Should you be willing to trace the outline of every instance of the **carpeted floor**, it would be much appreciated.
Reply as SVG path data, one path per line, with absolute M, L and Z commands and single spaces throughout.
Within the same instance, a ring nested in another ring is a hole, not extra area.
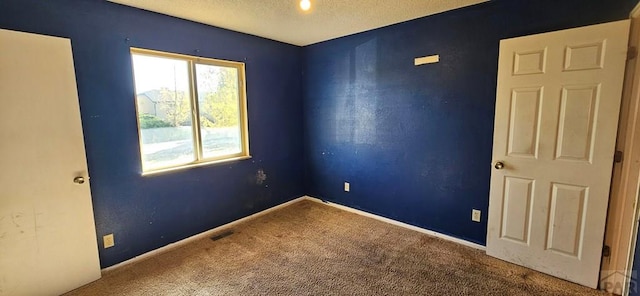
M 482 251 L 470 248 L 310 201 L 302 201 L 232 228 L 235 233 L 217 240 L 203 239 L 140 262 L 124 266 L 104 274 L 102 279 L 66 294 L 70 295 L 607 295 L 598 291 L 586 288 L 486 256 Z

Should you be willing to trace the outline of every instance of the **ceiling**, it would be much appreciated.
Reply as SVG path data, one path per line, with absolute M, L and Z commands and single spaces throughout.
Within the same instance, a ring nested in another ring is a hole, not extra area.
M 309 11 L 301 11 L 299 4 L 300 0 L 109 0 L 109 1 L 173 16 L 231 30 L 259 36 L 295 45 L 303 46 L 381 27 L 446 11 L 483 2 L 488 0 L 325 0 L 311 0 L 312 5 Z

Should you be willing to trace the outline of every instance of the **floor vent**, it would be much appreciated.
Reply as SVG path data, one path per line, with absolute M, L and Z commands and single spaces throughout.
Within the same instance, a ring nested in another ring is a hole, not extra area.
M 211 240 L 216 241 L 231 235 L 235 232 L 233 230 L 229 230 L 218 234 L 212 237 L 211 236 Z

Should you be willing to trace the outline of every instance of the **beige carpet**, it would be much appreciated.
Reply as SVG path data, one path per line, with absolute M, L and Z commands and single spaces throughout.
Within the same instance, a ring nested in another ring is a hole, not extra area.
M 233 228 L 234 233 L 218 240 L 203 239 L 143 261 L 122 267 L 104 274 L 102 279 L 65 295 L 601 295 L 605 294 L 489 257 L 481 251 L 408 230 L 310 201 L 303 201 L 245 223 Z

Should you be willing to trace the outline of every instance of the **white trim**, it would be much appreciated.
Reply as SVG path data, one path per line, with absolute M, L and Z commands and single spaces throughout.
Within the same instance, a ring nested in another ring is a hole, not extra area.
M 639 1 L 631 12 L 630 14 L 630 18 L 640 17 L 640 3 Z
M 212 229 L 192 236 L 145 253 L 125 261 L 105 268 L 100 271 L 104 272 L 108 272 L 121 267 L 135 263 L 160 254 L 195 241 L 204 238 L 208 237 L 227 228 L 233 227 L 238 224 L 264 215 L 288 206 L 297 202 L 307 199 L 307 197 L 303 196 L 267 209 L 243 218 L 231 222 Z
M 638 58 L 627 60 L 625 72 L 623 93 L 617 135 L 616 150 L 623 151 L 624 155 L 621 163 L 614 164 L 612 176 L 604 244 L 610 247 L 611 252 L 608 258 L 602 260 L 600 271 L 600 289 L 610 293 L 629 294 L 630 281 L 623 279 L 622 274 L 630 275 L 632 271 L 638 224 L 638 189 L 640 182 L 640 87 L 638 80 L 640 69 L 640 62 Z M 640 43 L 640 1 L 630 14 L 631 20 L 631 27 L 629 37 L 629 47 L 638 47 Z M 623 283 L 622 291 L 618 290 L 619 284 Z M 619 276 L 608 276 L 615 271 Z
M 184 170 L 197 167 L 215 165 L 225 164 L 229 162 L 241 161 L 242 160 L 250 159 L 253 157 L 250 155 L 244 155 L 246 156 L 241 156 L 225 158 L 221 159 L 208 161 L 196 162 L 163 168 L 160 168 L 142 172 L 140 176 L 147 177 L 154 176 L 176 171 Z
M 303 199 L 304 199 L 324 204 L 343 210 L 374 219 L 397 226 L 401 227 L 425 234 L 436 237 L 456 243 L 477 249 L 481 250 L 486 251 L 486 247 L 469 241 L 457 238 L 444 234 L 434 231 L 422 228 L 377 215 L 367 212 L 355 209 L 342 205 L 330 202 L 324 201 L 320 199 L 309 196 L 304 196 Z

